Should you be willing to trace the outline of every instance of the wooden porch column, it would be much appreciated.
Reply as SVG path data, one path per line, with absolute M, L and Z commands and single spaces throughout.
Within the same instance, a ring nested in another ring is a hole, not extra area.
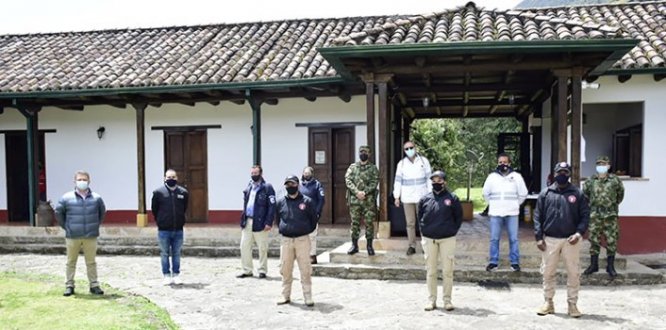
M 147 224 L 146 203 L 145 188 L 145 110 L 147 107 L 147 103 L 133 103 L 132 106 L 136 111 L 136 122 L 137 144 L 137 168 L 138 210 L 136 219 L 137 221 L 137 227 L 145 227 Z
M 366 141 L 367 145 L 370 146 L 373 151 L 371 161 L 376 164 L 376 157 L 377 153 L 375 149 L 375 110 L 374 87 L 374 75 L 368 74 L 362 77 L 363 81 L 365 82 L 366 88 Z
M 572 173 L 571 180 L 574 185 L 578 186 L 580 183 L 581 155 L 582 123 L 582 70 L 579 69 L 575 70 L 571 80 L 571 97 L 572 119 L 572 136 L 571 155 Z
M 567 132 L 568 92 L 568 77 L 560 75 L 557 81 L 558 89 L 557 124 L 557 131 L 558 143 L 557 154 L 558 162 L 567 160 L 567 149 L 568 145 L 567 140 Z
M 259 101 L 251 95 L 251 92 L 248 88 L 246 91 L 246 99 L 250 105 L 252 110 L 252 120 L 253 150 L 253 165 L 261 165 L 261 102 Z
M 38 124 L 38 113 L 41 108 L 33 108 L 18 106 L 17 108 L 21 114 L 23 114 L 26 119 L 27 158 L 28 166 L 28 196 L 29 222 L 30 226 L 35 226 L 36 224 L 35 214 L 37 209 L 37 203 L 39 200 L 38 174 L 39 170 L 38 166 L 40 151 L 40 144 Z
M 390 237 L 390 225 L 386 225 L 388 222 L 388 183 L 389 179 L 388 177 L 390 161 L 390 147 L 389 143 L 390 139 L 390 118 L 387 89 L 387 84 L 391 76 L 377 77 L 376 83 L 378 88 L 379 118 L 379 137 L 377 155 L 378 153 L 379 183 L 379 222 L 385 224 L 377 227 L 377 238 L 386 238 Z

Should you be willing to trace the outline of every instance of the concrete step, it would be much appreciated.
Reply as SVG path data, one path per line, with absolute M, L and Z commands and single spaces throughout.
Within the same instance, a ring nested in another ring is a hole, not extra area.
M 330 251 L 330 263 L 351 264 L 390 265 L 396 266 L 399 265 L 408 265 L 421 267 L 425 266 L 425 258 L 420 248 L 415 255 L 406 256 L 405 250 L 378 250 L 379 247 L 386 248 L 396 248 L 386 244 L 380 245 L 378 243 L 375 250 L 376 256 L 368 256 L 364 244 L 359 253 L 354 255 L 348 255 L 347 253 L 352 244 L 348 242 Z M 478 267 L 487 265 L 488 261 L 488 252 L 469 251 L 456 247 L 456 266 L 463 266 Z M 538 269 L 541 264 L 541 253 L 521 253 L 520 264 L 522 268 L 533 268 Z M 626 269 L 626 259 L 618 255 L 616 258 L 615 268 L 618 270 Z M 590 264 L 590 256 L 581 252 L 580 263 L 583 268 Z M 500 268 L 509 268 L 510 266 L 507 256 L 503 256 L 500 260 Z M 605 269 L 606 265 L 606 259 L 602 257 L 599 263 L 600 269 Z
M 426 273 L 424 267 L 409 265 L 392 266 L 388 265 L 373 265 L 328 263 L 320 261 L 318 265 L 313 265 L 313 275 L 349 279 L 407 280 L 425 281 Z M 491 272 L 485 271 L 484 267 L 456 266 L 454 273 L 454 281 L 462 282 L 519 283 L 542 284 L 542 276 L 537 268 L 525 268 L 520 272 L 514 272 L 505 269 Z M 627 270 L 619 271 L 617 277 L 611 280 L 608 275 L 602 272 L 586 276 L 581 276 L 581 285 L 611 286 L 626 285 L 649 285 L 666 283 L 666 278 L 659 272 L 632 261 L 627 261 Z M 566 272 L 560 267 L 557 278 L 558 284 L 566 285 Z

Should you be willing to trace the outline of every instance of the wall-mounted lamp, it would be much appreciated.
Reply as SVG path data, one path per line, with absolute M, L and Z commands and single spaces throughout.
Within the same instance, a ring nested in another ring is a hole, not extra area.
M 105 132 L 105 128 L 104 126 L 100 126 L 97 130 L 96 132 L 97 132 L 98 139 L 100 139 L 100 141 L 103 137 Z
M 427 108 L 429 105 L 429 99 L 427 96 L 423 98 L 422 103 L 424 108 Z
M 600 88 L 600 84 L 598 83 L 590 83 L 584 80 L 581 83 L 582 90 L 583 89 L 598 89 Z

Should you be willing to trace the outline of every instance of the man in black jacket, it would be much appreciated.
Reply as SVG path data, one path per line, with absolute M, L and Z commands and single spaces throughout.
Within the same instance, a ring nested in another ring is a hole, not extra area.
M 298 264 L 305 304 L 309 307 L 313 306 L 311 287 L 311 278 L 312 268 L 309 257 L 310 247 L 309 234 L 313 232 L 317 224 L 317 213 L 316 206 L 310 198 L 299 192 L 299 180 L 297 176 L 291 175 L 285 179 L 284 184 L 287 195 L 278 200 L 276 206 L 279 223 L 279 232 L 282 236 L 280 251 L 280 260 L 282 280 L 282 297 L 276 304 L 281 305 L 290 303 L 290 297 L 293 278 L 293 271 L 294 259 Z
M 151 208 L 154 217 L 158 228 L 158 240 L 159 244 L 164 285 L 176 284 L 179 285 L 183 283 L 180 277 L 180 255 L 184 237 L 183 232 L 183 227 L 186 221 L 186 213 L 188 205 L 189 197 L 188 191 L 181 186 L 177 185 L 178 179 L 176 171 L 172 169 L 168 169 L 165 173 L 164 184 L 155 190 L 152 197 Z M 168 257 L 171 256 L 171 265 Z
M 432 191 L 421 198 L 418 204 L 418 222 L 422 238 L 421 242 L 426 260 L 427 280 L 429 295 L 429 301 L 425 308 L 426 312 L 436 309 L 438 260 L 440 261 L 443 269 L 442 275 L 443 281 L 443 297 L 445 310 L 450 311 L 454 309 L 451 301 L 456 240 L 455 236 L 462 225 L 462 208 L 457 196 L 448 191 L 446 187 L 446 174 L 442 171 L 435 171 L 430 177 L 432 184 Z
M 590 213 L 588 203 L 581 190 L 568 182 L 571 175 L 571 166 L 565 162 L 559 162 L 554 169 L 554 183 L 542 191 L 539 195 L 534 215 L 534 224 L 537 246 L 542 252 L 542 258 L 541 271 L 543 275 L 543 283 L 545 303 L 538 311 L 538 315 L 554 314 L 553 299 L 555 292 L 557 266 L 561 255 L 564 260 L 567 273 L 568 314 L 575 319 L 583 314 L 577 309 L 577 301 L 580 284 L 580 268 L 579 263 L 580 241 L 588 226 Z

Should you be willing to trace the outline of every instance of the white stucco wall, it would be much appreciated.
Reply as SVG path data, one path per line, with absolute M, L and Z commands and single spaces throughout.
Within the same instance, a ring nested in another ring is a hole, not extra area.
M 107 106 L 93 106 L 82 111 L 70 111 L 46 107 L 40 114 L 39 121 L 40 129 L 55 129 L 56 133 L 45 134 L 48 198 L 54 200 L 73 187 L 73 173 L 78 169 L 84 169 L 90 172 L 92 177 L 92 188 L 103 196 L 109 210 L 137 210 L 137 178 L 135 112 L 132 108 L 120 109 Z M 211 129 L 207 130 L 209 210 L 237 210 L 242 208 L 241 191 L 247 183 L 252 162 L 252 113 L 248 104 L 238 105 L 228 102 L 223 102 L 217 106 L 199 102 L 195 108 L 177 104 L 166 104 L 159 108 L 147 107 L 146 112 L 145 156 L 146 160 L 146 196 L 148 209 L 152 190 L 162 183 L 164 164 L 164 138 L 162 130 L 151 130 L 156 126 L 221 125 L 221 129 Z M 290 173 L 298 174 L 307 163 L 308 127 L 295 127 L 295 123 L 352 122 L 365 122 L 365 97 L 359 96 L 346 103 L 337 98 L 318 98 L 316 102 L 310 102 L 302 98 L 282 99 L 277 106 L 262 105 L 262 161 L 266 179 L 281 190 L 283 178 Z M 8 108 L 0 117 L 0 130 L 25 129 L 25 118 L 14 109 Z M 4 135 L 0 136 L 0 209 L 7 209 L 7 200 Z M 356 126 L 355 149 L 366 143 L 366 126 Z M 96 131 L 100 125 L 106 128 L 104 139 L 98 140 Z
M 599 89 L 583 89 L 582 100 L 584 109 L 591 106 L 597 108 L 604 104 L 610 108 L 617 107 L 612 103 L 643 103 L 643 150 L 642 175 L 645 180 L 627 180 L 623 181 L 626 190 L 624 202 L 620 205 L 620 215 L 629 216 L 666 216 L 666 209 L 663 205 L 663 188 L 666 184 L 666 172 L 660 168 L 666 161 L 666 155 L 663 144 L 666 139 L 666 112 L 664 108 L 666 103 L 666 81 L 655 82 L 651 75 L 634 75 L 630 80 L 624 83 L 619 83 L 616 76 L 601 77 L 597 82 L 601 85 Z M 550 118 L 544 118 L 543 123 L 542 181 L 542 186 L 545 186 L 545 178 L 551 169 L 548 165 L 550 160 Z M 587 171 L 594 167 L 593 160 L 595 147 L 588 142 L 586 147 L 587 151 L 588 162 L 583 164 Z M 636 118 L 632 116 L 616 119 L 628 122 L 618 123 L 618 128 L 623 128 L 635 124 Z M 544 113 L 549 112 L 550 106 L 548 101 L 544 105 Z M 582 133 L 585 137 L 585 126 Z

